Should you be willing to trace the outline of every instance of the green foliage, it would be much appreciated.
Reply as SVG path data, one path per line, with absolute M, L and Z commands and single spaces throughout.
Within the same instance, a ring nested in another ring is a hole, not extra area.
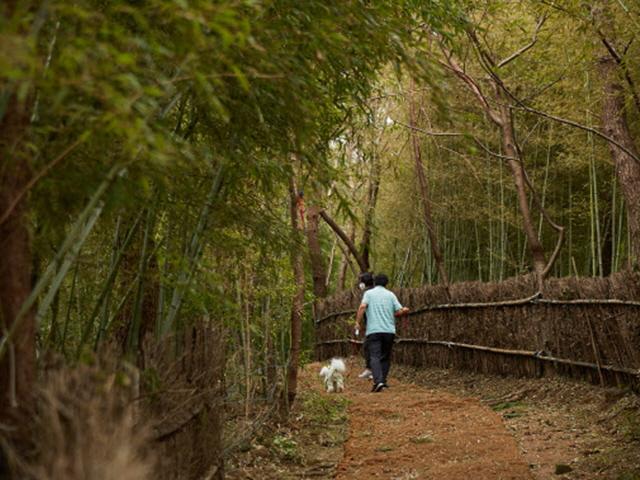
M 540 2 L 376 0 L 162 1 L 21 1 L 13 15 L 0 18 L 0 115 L 5 116 L 8 100 L 15 95 L 31 119 L 20 141 L 29 155 L 28 167 L 40 177 L 28 193 L 36 276 L 42 280 L 40 344 L 80 361 L 112 343 L 136 358 L 146 335 L 186 332 L 193 321 L 203 318 L 225 328 L 229 363 L 228 379 L 253 376 L 260 380 L 237 387 L 237 392 L 267 396 L 268 388 L 256 386 L 272 365 L 284 369 L 288 360 L 291 297 L 296 290 L 288 253 L 306 247 L 290 228 L 288 182 L 293 176 L 309 204 L 323 205 L 361 246 L 365 224 L 372 229 L 372 269 L 388 272 L 395 286 L 433 282 L 436 278 L 420 207 L 406 120 L 409 101 L 415 97 L 421 105 L 417 126 L 426 131 L 460 133 L 454 136 L 419 136 L 439 235 L 451 280 L 497 280 L 529 270 L 512 177 L 501 159 L 500 135 L 466 87 L 443 67 L 443 47 L 460 58 L 465 70 L 490 94 L 484 70 L 467 33 L 472 28 L 490 54 L 500 61 L 530 42 L 539 18 L 548 17 L 533 48 L 496 70 L 514 95 L 541 110 L 597 127 L 603 93 L 595 59 L 604 54 L 582 1 L 565 2 L 561 9 Z M 567 239 L 553 274 L 604 274 L 624 267 L 628 246 L 623 206 L 611 167 L 607 145 L 583 131 L 564 128 L 513 106 L 516 130 L 530 178 L 551 216 L 566 227 Z M 634 6 L 613 9 L 615 41 L 628 50 L 625 63 L 633 80 L 640 68 L 637 42 L 628 42 L 637 29 L 638 9 Z M 350 287 L 354 277 L 332 233 L 322 226 L 319 239 L 324 256 L 333 260 L 328 280 L 330 291 Z M 303 364 L 313 343 L 312 294 L 306 293 Z M 86 207 L 92 197 L 100 216 L 94 227 L 78 221 L 88 234 L 81 240 L 70 235 L 77 220 L 97 210 Z M 538 223 L 544 249 L 550 253 L 557 237 L 548 226 Z M 630 128 L 636 137 L 640 124 L 628 87 Z M 333 407 L 318 405 L 318 409 L 331 417 Z M 409 75 L 413 76 L 417 91 L 409 91 Z M 372 200 L 374 186 L 379 189 L 376 206 Z M 113 183 L 104 179 L 115 171 Z
M 385 78 L 373 107 L 396 121 L 392 126 L 370 125 L 379 135 L 375 144 L 383 174 L 376 214 L 374 236 L 374 269 L 388 272 L 396 286 L 415 285 L 438 281 L 421 212 L 409 137 L 407 105 L 412 95 L 421 107 L 417 126 L 425 131 L 458 133 L 454 136 L 434 136 L 418 133 L 438 235 L 451 281 L 479 280 L 495 281 L 531 270 L 511 173 L 500 156 L 502 148 L 499 129 L 489 121 L 477 99 L 463 82 L 444 67 L 433 68 L 428 81 L 418 76 L 413 92 L 408 79 Z M 536 109 L 599 129 L 603 92 L 597 60 L 607 54 L 582 2 L 568 2 L 561 7 L 533 2 L 488 1 L 467 3 L 464 9 L 464 25 L 477 33 L 480 43 L 497 63 L 530 44 L 539 19 L 546 17 L 533 46 L 502 67 L 494 69 L 515 97 Z M 523 111 L 513 106 L 515 128 L 527 170 L 538 196 L 553 219 L 565 228 L 565 242 L 551 275 L 604 275 L 625 268 L 629 247 L 624 206 L 615 177 L 608 145 L 591 134 Z M 451 30 L 443 47 L 452 51 L 468 75 L 475 78 L 494 109 L 509 98 L 497 99 L 472 43 L 464 30 Z M 629 44 L 628 69 L 632 77 L 639 71 L 629 43 L 638 11 L 627 12 L 613 5 L 615 29 L 608 33 L 620 48 Z M 415 49 L 415 54 L 424 64 L 437 65 L 445 60 L 436 38 Z M 542 220 L 534 202 L 530 202 L 547 258 L 555 246 L 557 234 Z M 637 137 L 640 112 L 632 103 L 632 86 L 624 84 L 629 100 L 627 114 L 633 137 Z M 359 191 L 356 202 L 365 202 L 366 192 Z
M 272 443 L 272 447 L 276 454 L 287 460 L 293 460 L 297 458 L 298 454 L 298 443 L 289 436 L 283 435 L 278 435 L 273 438 Z
M 8 98 L 17 97 L 30 118 L 21 141 L 28 155 L 28 167 L 38 179 L 29 188 L 29 219 L 32 223 L 42 350 L 56 349 L 72 361 L 83 361 L 102 351 L 118 351 L 130 361 L 142 363 L 149 337 L 176 334 L 176 355 L 182 354 L 182 339 L 194 321 L 214 322 L 226 336 L 229 391 L 266 398 L 272 386 L 264 380 L 271 368 L 279 370 L 270 381 L 278 383 L 288 361 L 291 299 L 296 290 L 288 257 L 291 249 L 304 248 L 303 240 L 290 232 L 288 182 L 294 176 L 301 189 L 328 189 L 343 180 L 345 159 L 336 160 L 331 144 L 369 110 L 368 100 L 380 71 L 411 63 L 410 49 L 424 41 L 425 24 L 445 35 L 459 27 L 457 0 L 418 2 L 411 0 L 341 1 L 251 0 L 189 1 L 145 0 L 141 2 L 91 0 L 22 2 L 0 20 L 0 115 L 4 115 Z M 305 320 L 303 361 L 308 361 L 314 331 L 310 322 Z M 145 371 L 142 378 L 151 393 L 158 389 L 155 372 Z M 341 211 L 349 211 L 353 198 L 340 188 Z M 311 319 L 312 294 L 306 293 L 305 319 Z M 8 162 L 23 161 L 8 154 Z
M 306 394 L 303 401 L 303 409 L 310 418 L 311 422 L 322 425 L 332 423 L 341 423 L 346 421 L 347 409 L 350 401 L 341 395 L 324 395 L 314 391 Z

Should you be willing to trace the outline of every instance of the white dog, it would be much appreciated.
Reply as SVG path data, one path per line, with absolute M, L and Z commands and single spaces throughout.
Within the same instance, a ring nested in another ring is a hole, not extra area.
M 323 377 L 326 390 L 329 394 L 334 392 L 339 393 L 344 391 L 344 374 L 346 371 L 346 367 L 344 361 L 339 358 L 332 358 L 329 365 L 321 368 L 320 376 Z

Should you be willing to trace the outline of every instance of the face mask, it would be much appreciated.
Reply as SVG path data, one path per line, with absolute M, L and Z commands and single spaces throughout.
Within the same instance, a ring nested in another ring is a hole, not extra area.
M 360 290 L 364 290 L 365 288 L 365 283 L 361 282 L 360 282 L 358 286 Z

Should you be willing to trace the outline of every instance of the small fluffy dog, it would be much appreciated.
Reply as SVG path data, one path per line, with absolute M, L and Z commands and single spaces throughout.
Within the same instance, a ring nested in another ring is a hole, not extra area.
M 339 393 L 344 391 L 344 374 L 346 371 L 346 367 L 344 361 L 339 358 L 332 358 L 329 365 L 323 366 L 320 372 L 320 376 L 323 377 L 324 384 L 327 392 L 332 393 L 334 392 Z

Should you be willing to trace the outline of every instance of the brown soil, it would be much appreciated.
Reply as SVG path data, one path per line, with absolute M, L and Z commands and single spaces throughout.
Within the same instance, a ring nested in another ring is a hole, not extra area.
M 370 382 L 356 378 L 361 369 L 361 359 L 348 360 L 347 391 L 343 394 L 323 393 L 318 375 L 321 364 L 309 364 L 301 371 L 299 396 L 289 425 L 273 425 L 226 465 L 229 479 L 366 479 L 370 478 L 389 479 L 487 480 L 510 479 L 640 480 L 640 422 L 637 396 L 619 390 L 598 388 L 587 384 L 559 379 L 527 379 L 505 378 L 439 369 L 415 369 L 393 366 L 389 389 L 377 394 L 370 392 Z
M 559 478 L 571 480 L 640 480 L 640 397 L 631 392 L 616 388 L 603 388 L 582 382 L 557 377 L 534 379 L 503 377 L 435 368 L 422 368 L 396 367 L 393 374 L 404 381 L 445 391 L 461 397 L 475 398 L 501 415 L 505 424 L 517 441 L 520 450 L 536 480 Z M 562 476 L 555 472 L 566 471 Z
M 343 459 L 338 468 L 337 480 L 370 478 L 466 480 L 531 479 L 528 465 L 518 450 L 516 441 L 506 428 L 500 416 L 476 400 L 460 398 L 445 392 L 393 381 L 390 388 L 380 393 L 370 393 L 371 382 L 356 378 L 357 365 L 352 365 L 347 382 L 349 389 L 346 395 L 351 401 L 349 408 L 350 429 Z

